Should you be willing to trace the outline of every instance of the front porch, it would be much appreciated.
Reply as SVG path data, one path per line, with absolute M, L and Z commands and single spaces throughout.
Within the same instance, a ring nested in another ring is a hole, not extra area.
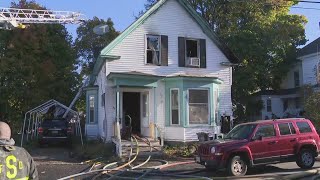
M 113 130 L 112 142 L 116 144 L 117 155 L 120 156 L 128 155 L 128 151 L 132 145 L 132 142 L 125 139 L 130 139 L 131 135 L 136 135 L 143 138 L 147 138 L 151 142 L 152 146 L 157 147 L 161 151 L 161 146 L 158 138 L 162 139 L 159 134 L 157 128 L 157 105 L 156 89 L 158 86 L 158 82 L 162 77 L 140 73 L 133 72 L 129 73 L 111 73 L 107 78 L 112 82 L 115 93 L 116 105 L 115 121 L 113 125 Z M 148 147 L 149 145 L 139 139 L 139 146 Z

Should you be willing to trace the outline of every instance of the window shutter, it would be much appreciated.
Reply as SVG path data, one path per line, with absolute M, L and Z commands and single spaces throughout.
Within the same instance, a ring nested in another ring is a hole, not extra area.
M 162 35 L 161 36 L 161 66 L 168 66 L 168 36 Z
M 185 67 L 185 38 L 183 37 L 178 37 L 178 61 L 179 59 L 178 66 L 181 67 Z
M 200 39 L 200 57 L 201 55 L 200 60 L 200 68 L 206 68 L 206 40 L 204 39 Z

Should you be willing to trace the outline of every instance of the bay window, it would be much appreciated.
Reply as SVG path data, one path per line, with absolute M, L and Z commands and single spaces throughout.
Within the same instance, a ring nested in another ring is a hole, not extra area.
M 209 90 L 205 89 L 189 89 L 188 91 L 189 97 L 188 101 L 189 111 L 189 124 L 209 124 Z

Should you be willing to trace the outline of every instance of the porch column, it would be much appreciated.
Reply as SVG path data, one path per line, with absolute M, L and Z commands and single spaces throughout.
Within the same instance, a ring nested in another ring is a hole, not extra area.
M 156 97 L 156 89 L 154 86 L 153 91 L 154 105 L 154 130 L 155 138 L 156 140 L 158 136 L 157 129 L 157 109 L 156 104 L 157 106 Z
M 120 137 L 120 93 L 119 86 L 117 86 L 116 91 L 116 128 L 117 132 L 116 130 L 116 135 L 118 139 L 122 139 Z
M 121 141 L 120 124 L 120 90 L 118 85 L 116 88 L 116 134 L 118 142 L 119 142 L 118 147 L 118 152 L 120 158 L 122 155 L 122 146 Z

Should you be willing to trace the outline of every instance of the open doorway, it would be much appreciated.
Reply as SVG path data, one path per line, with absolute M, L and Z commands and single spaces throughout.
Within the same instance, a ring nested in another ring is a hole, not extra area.
M 125 123 L 125 125 L 128 125 L 129 121 L 128 117 L 125 116 L 129 115 L 132 119 L 131 125 L 132 127 L 132 133 L 141 135 L 141 125 L 140 106 L 140 93 L 138 92 L 123 92 L 123 115 L 124 119 L 123 123 Z

